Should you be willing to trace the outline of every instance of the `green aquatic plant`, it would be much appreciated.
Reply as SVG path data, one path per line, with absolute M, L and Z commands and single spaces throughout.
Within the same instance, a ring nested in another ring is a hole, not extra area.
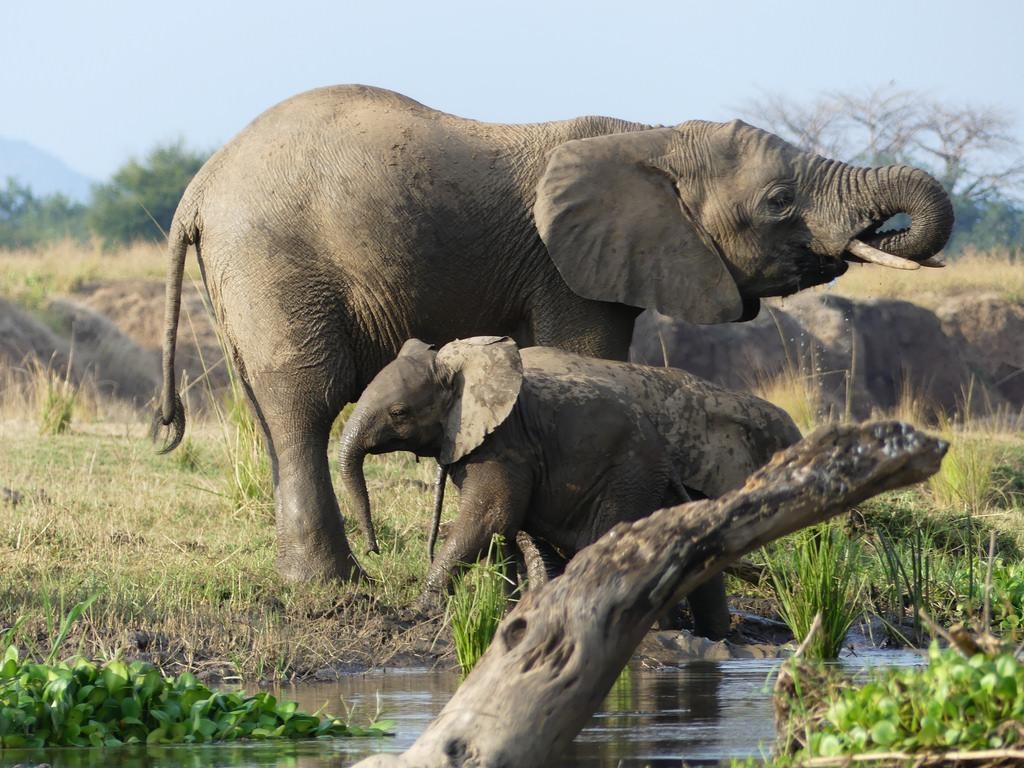
M 454 579 L 453 592 L 448 602 L 447 619 L 451 626 L 453 643 L 458 661 L 464 675 L 469 673 L 489 646 L 504 615 L 508 600 L 506 569 L 508 564 L 503 554 L 503 537 L 495 535 L 492 539 L 486 558 Z
M 941 650 L 934 641 L 928 651 L 928 667 L 891 668 L 875 671 L 863 685 L 845 685 L 828 693 L 820 706 L 792 708 L 810 719 L 801 730 L 809 736 L 797 759 L 896 751 L 912 755 L 929 752 L 964 751 L 1020 748 L 1024 743 L 1024 666 L 1010 650 L 993 654 L 977 653 L 967 658 L 952 648 Z
M 104 747 L 132 744 L 198 743 L 244 739 L 285 739 L 385 735 L 390 723 L 380 721 L 361 729 L 331 715 L 311 714 L 299 710 L 295 702 L 279 701 L 269 693 L 215 692 L 189 673 L 167 678 L 153 665 L 142 661 L 124 662 L 115 658 L 100 665 L 79 657 L 63 663 L 34 663 L 21 660 L 17 646 L 8 644 L 0 671 L 0 748 L 17 748 L 59 746 Z
M 788 537 L 767 555 L 768 571 L 777 597 L 779 615 L 797 638 L 806 638 L 816 614 L 822 614 L 822 629 L 815 634 L 806 650 L 808 658 L 831 659 L 837 658 L 848 630 L 862 611 L 860 599 L 863 584 L 860 572 L 862 558 L 860 545 L 836 524 L 826 524 L 802 530 Z

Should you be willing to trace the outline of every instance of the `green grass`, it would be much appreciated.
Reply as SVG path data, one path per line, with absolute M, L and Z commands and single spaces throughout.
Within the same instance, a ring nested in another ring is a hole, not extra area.
M 465 571 L 455 579 L 453 592 L 448 601 L 447 620 L 451 627 L 453 642 L 458 663 L 464 675 L 468 674 L 480 659 L 491 643 L 508 604 L 508 580 L 506 574 L 507 564 L 503 551 L 503 539 L 497 535 L 492 539 L 486 558 Z
M 780 615 L 798 640 L 806 637 L 817 614 L 822 614 L 822 627 L 809 642 L 805 651 L 808 658 L 835 659 L 842 648 L 848 630 L 863 611 L 861 596 L 863 589 L 862 569 L 864 560 L 860 545 L 839 526 L 833 523 L 804 529 L 781 540 L 769 550 L 767 561 L 769 575 L 773 584 Z

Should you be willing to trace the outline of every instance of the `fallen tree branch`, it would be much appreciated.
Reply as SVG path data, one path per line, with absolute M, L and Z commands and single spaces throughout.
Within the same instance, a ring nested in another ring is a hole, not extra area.
M 745 486 L 716 500 L 706 500 L 661 510 L 637 522 L 619 525 L 575 556 L 562 576 L 527 594 L 502 622 L 489 649 L 440 714 L 403 755 L 376 755 L 357 764 L 362 767 L 542 766 L 555 759 L 591 717 L 645 633 L 662 611 L 743 554 L 796 530 L 831 517 L 880 492 L 921 481 L 936 471 L 948 445 L 896 421 L 822 428 L 782 453 L 749 478 Z

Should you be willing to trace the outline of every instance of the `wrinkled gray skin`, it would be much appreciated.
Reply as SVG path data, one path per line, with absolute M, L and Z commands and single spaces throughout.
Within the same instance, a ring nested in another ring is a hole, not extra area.
M 401 450 L 438 458 L 460 490 L 460 512 L 427 576 L 426 593 L 445 593 L 457 568 L 484 555 L 494 533 L 512 542 L 520 530 L 549 543 L 568 556 L 597 540 L 618 522 L 635 520 L 657 509 L 690 499 L 690 490 L 711 498 L 742 485 L 746 477 L 775 453 L 800 439 L 800 432 L 784 411 L 752 395 L 727 391 L 684 371 L 595 359 L 547 347 L 519 348 L 506 337 L 479 337 L 450 343 L 437 351 L 417 339 L 408 341 L 397 358 L 377 375 L 362 394 L 341 435 L 340 470 L 370 542 L 375 538 L 362 470 L 365 455 Z M 690 598 L 698 633 L 719 638 L 729 630 L 729 616 L 721 578 Z
M 748 319 L 757 313 L 758 297 L 788 294 L 843 274 L 855 238 L 915 261 L 926 260 L 943 246 L 953 223 L 950 202 L 934 179 L 911 167 L 857 168 L 799 151 L 779 138 L 739 122 L 720 124 L 696 121 L 660 128 L 600 116 L 529 125 L 485 124 L 440 113 L 392 92 L 360 86 L 337 86 L 304 93 L 269 109 L 209 159 L 187 188 L 170 228 L 162 394 L 156 423 L 170 426 L 165 451 L 181 441 L 185 415 L 175 391 L 174 353 L 184 258 L 192 242 L 232 359 L 268 440 L 275 491 L 279 571 L 289 580 L 358 576 L 328 471 L 327 444 L 332 421 L 412 336 L 439 343 L 480 334 L 508 334 L 524 345 L 542 344 L 609 359 L 626 359 L 634 319 L 643 306 L 689 321 L 709 323 Z M 877 235 L 875 228 L 898 211 L 911 214 L 911 230 Z

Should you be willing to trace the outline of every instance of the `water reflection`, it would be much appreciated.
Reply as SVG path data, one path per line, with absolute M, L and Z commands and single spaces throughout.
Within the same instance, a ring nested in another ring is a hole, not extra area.
M 566 762 L 577 766 L 679 766 L 684 758 L 689 764 L 716 763 L 723 757 L 759 755 L 769 748 L 774 735 L 770 694 L 770 683 L 775 661 L 694 662 L 677 669 L 657 670 L 630 670 L 614 687 L 603 708 L 574 742 Z
M 769 751 L 774 736 L 770 688 L 777 662 L 773 660 L 739 660 L 722 662 L 693 662 L 677 668 L 653 670 L 632 666 L 618 681 L 601 707 L 558 765 L 571 766 L 676 767 L 682 762 L 715 764 L 724 757 L 757 756 Z M 36 750 L 0 751 L 0 765 L 49 763 L 55 768 L 136 768 L 271 766 L 295 768 L 338 768 L 375 752 L 404 752 L 442 708 L 460 683 L 455 673 L 420 670 L 391 670 L 352 676 L 341 681 L 276 689 L 274 694 L 297 701 L 310 712 L 322 708 L 338 713 L 355 706 L 355 722 L 365 722 L 377 712 L 397 722 L 394 738 L 352 739 L 294 743 L 253 743 L 196 747 Z M 889 665 L 919 662 L 921 657 L 905 653 L 880 655 L 875 652 L 846 660 L 846 665 L 861 666 L 879 661 Z

